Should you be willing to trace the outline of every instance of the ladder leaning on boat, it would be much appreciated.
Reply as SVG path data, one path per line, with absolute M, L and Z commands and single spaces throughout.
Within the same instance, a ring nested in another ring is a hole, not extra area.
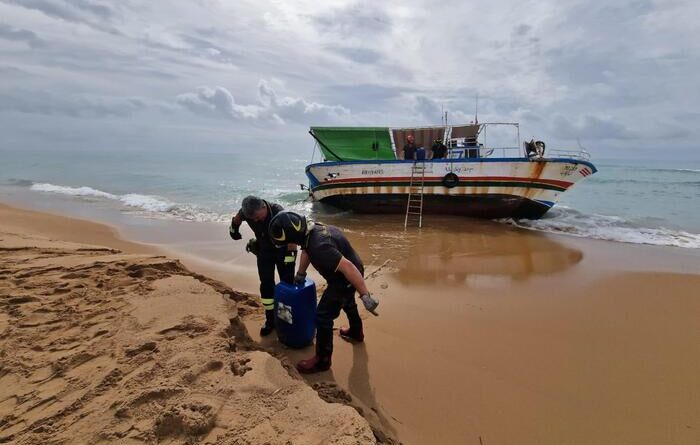
M 422 226 L 423 202 L 426 167 L 426 163 L 425 159 L 415 161 L 412 167 L 408 193 L 408 197 L 405 218 L 404 228 L 408 228 L 409 217 L 413 215 L 418 217 L 418 227 L 421 228 Z

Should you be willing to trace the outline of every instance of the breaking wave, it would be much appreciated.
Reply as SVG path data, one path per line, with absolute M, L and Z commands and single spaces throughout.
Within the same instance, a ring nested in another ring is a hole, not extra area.
M 638 172 L 654 172 L 658 173 L 683 174 L 700 174 L 700 168 L 690 168 L 668 167 L 644 166 L 627 164 L 609 163 L 602 162 L 597 164 L 600 167 L 608 169 L 623 169 Z
M 644 227 L 619 217 L 595 214 L 585 214 L 574 209 L 563 206 L 558 206 L 548 212 L 544 218 L 537 220 L 522 220 L 504 219 L 500 221 L 520 228 L 573 236 L 629 243 L 679 247 L 684 248 L 700 248 L 700 235 L 679 230 L 674 230 L 661 227 Z
M 85 186 L 81 187 L 75 187 L 63 186 L 46 183 L 34 183 L 30 186 L 31 190 L 90 199 L 104 199 L 118 202 L 127 207 L 138 211 L 147 212 L 150 216 L 173 217 L 181 220 L 203 222 L 217 222 L 226 221 L 230 216 L 222 215 L 205 210 L 193 205 L 173 203 L 166 199 L 158 196 L 138 194 L 128 194 L 118 195 Z
M 609 178 L 596 178 L 594 183 L 598 185 L 605 184 L 631 184 L 654 185 L 660 185 L 664 186 L 668 185 L 695 186 L 700 185 L 700 181 L 695 180 L 675 181 L 665 181 L 661 182 L 657 180 L 651 179 L 631 179 Z M 693 177 L 692 179 L 697 179 Z
M 88 187 L 85 186 L 81 187 L 72 187 L 62 186 L 45 183 L 37 183 L 30 186 L 31 189 L 37 191 L 48 192 L 81 197 L 97 197 L 111 199 L 119 199 L 118 195 L 115 195 Z
M 700 173 L 700 169 L 678 168 L 653 168 L 649 169 L 645 169 L 648 171 L 660 172 L 677 173 Z

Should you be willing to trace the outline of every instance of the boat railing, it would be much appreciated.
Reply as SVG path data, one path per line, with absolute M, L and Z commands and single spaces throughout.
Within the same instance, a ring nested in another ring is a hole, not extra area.
M 448 158 L 453 159 L 476 158 L 499 158 L 497 157 L 508 158 L 521 157 L 525 156 L 524 151 L 521 147 L 513 146 L 504 146 L 488 147 L 480 146 L 478 147 L 458 147 L 450 148 L 448 154 Z M 591 156 L 585 149 L 576 150 L 554 149 L 545 150 L 545 156 L 541 157 L 533 156 L 531 159 L 568 158 L 589 161 Z
M 517 157 L 522 154 L 520 147 L 514 146 L 502 146 L 500 147 L 484 147 L 480 152 L 488 151 L 488 154 L 482 154 L 482 157 L 487 157 L 494 153 L 499 154 L 503 157 Z
M 478 146 L 455 147 L 450 149 L 449 152 L 448 157 L 453 159 L 468 158 L 507 157 L 518 157 L 522 156 L 522 152 L 520 148 L 516 146 L 486 147 L 482 145 L 477 147 Z
M 547 152 L 549 156 L 546 157 L 567 158 L 578 159 L 580 160 L 589 161 L 591 157 L 590 153 L 583 149 L 579 150 L 552 149 L 551 149 Z

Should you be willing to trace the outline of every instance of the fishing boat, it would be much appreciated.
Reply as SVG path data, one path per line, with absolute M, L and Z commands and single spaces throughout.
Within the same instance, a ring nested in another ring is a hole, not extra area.
M 518 123 L 472 123 L 474 124 L 395 128 L 385 127 L 311 127 L 309 132 L 320 150 L 321 162 L 313 162 L 305 168 L 309 182 L 308 189 L 313 200 L 361 213 L 403 213 L 407 224 L 411 215 L 417 215 L 421 226 L 423 214 L 449 214 L 485 218 L 513 218 L 538 219 L 556 204 L 562 194 L 579 181 L 595 173 L 597 169 L 590 161 L 590 156 L 582 147 L 578 150 L 547 150 L 544 142 L 531 140 L 520 145 L 520 128 Z M 500 135 L 504 128 L 515 132 L 515 144 L 486 144 L 486 133 L 496 127 Z M 403 149 L 410 135 L 414 138 L 416 147 L 425 147 L 425 159 L 404 159 Z M 443 141 L 447 149 L 445 158 L 431 159 L 431 148 L 436 140 Z

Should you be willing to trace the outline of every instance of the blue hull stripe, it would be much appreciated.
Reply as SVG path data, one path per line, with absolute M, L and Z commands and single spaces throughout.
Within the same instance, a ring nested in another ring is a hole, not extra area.
M 471 163 L 496 162 L 505 163 L 522 162 L 526 163 L 533 162 L 537 162 L 524 157 L 516 158 L 488 158 L 466 159 L 448 159 L 428 160 L 425 162 L 438 163 L 445 163 L 462 164 Z M 311 164 L 306 167 L 307 174 L 311 167 L 320 167 L 337 166 L 357 164 L 384 164 L 407 163 L 415 162 L 411 160 L 366 160 L 364 161 L 330 161 Z M 593 173 L 597 172 L 597 168 L 592 163 L 588 161 L 570 158 L 548 158 L 542 160 L 542 162 L 563 163 L 580 164 L 588 166 Z
M 534 201 L 535 201 L 542 204 L 547 206 L 551 208 L 552 207 L 556 204 L 555 203 L 550 201 L 542 200 L 535 199 Z

